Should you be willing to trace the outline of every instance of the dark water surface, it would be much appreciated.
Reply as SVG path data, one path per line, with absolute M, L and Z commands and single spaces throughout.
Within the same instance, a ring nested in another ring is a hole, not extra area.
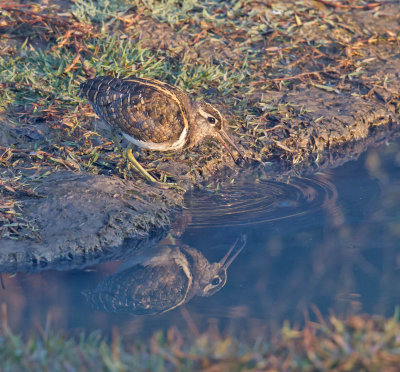
M 97 286 L 99 291 L 118 291 L 122 294 L 144 287 L 143 280 L 166 280 L 167 270 L 170 239 L 164 241 L 162 246 L 154 248 L 153 268 L 159 271 L 136 271 L 137 263 L 152 259 L 135 254 L 124 262 L 110 262 L 80 271 L 63 271 L 45 270 L 39 273 L 3 274 L 0 290 L 0 302 L 7 305 L 9 326 L 15 331 L 29 331 L 38 332 L 47 328 L 68 330 L 73 334 L 98 329 L 108 332 L 116 326 L 120 334 L 147 337 L 159 328 L 168 329 L 174 326 L 194 334 L 216 326 L 254 339 L 263 331 L 273 331 L 282 326 L 284 319 L 300 324 L 308 317 L 313 317 L 315 307 L 325 316 L 331 313 L 341 316 L 354 313 L 366 313 L 392 315 L 400 300 L 400 142 L 372 148 L 358 160 L 307 178 L 293 179 L 283 183 L 245 177 L 216 192 L 193 192 L 188 197 L 182 220 L 174 226 L 173 233 L 176 244 L 186 244 L 198 250 L 212 263 L 220 260 L 240 235 L 247 235 L 247 244 L 230 266 L 226 285 L 210 297 L 195 297 L 185 304 L 184 298 L 187 273 L 175 262 L 170 269 L 177 275 L 168 282 L 178 289 L 160 289 L 168 292 L 168 306 L 173 307 L 174 295 L 183 304 L 166 313 L 155 315 L 137 315 L 126 313 L 111 313 L 93 309 L 90 295 Z M 104 295 L 95 294 L 103 304 L 108 300 Z M 107 310 L 112 310 L 117 307 L 115 302 Z

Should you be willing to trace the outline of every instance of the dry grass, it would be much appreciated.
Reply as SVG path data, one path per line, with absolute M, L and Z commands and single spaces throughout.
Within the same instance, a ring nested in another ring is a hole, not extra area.
M 214 329 L 198 335 L 195 339 L 179 332 L 176 328 L 172 328 L 165 334 L 156 332 L 148 344 L 121 339 L 114 328 L 111 340 L 104 339 L 98 332 L 72 339 L 63 334 L 43 331 L 41 336 L 22 337 L 12 333 L 7 324 L 7 311 L 3 304 L 3 321 L 0 333 L 2 371 L 44 371 L 86 370 L 107 371 L 176 371 L 324 371 L 397 371 L 400 360 L 400 348 L 398 314 L 389 319 L 370 316 L 352 316 L 343 321 L 333 316 L 326 320 L 320 317 L 318 322 L 308 322 L 303 329 L 295 329 L 286 324 L 277 336 L 269 341 L 260 339 L 257 343 L 246 342 L 229 335 L 221 335 Z

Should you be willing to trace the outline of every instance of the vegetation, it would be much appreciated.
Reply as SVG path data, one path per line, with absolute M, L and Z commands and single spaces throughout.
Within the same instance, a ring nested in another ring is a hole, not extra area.
M 395 78 L 397 45 L 400 36 L 395 17 L 398 7 L 397 1 L 372 2 L 360 0 L 354 1 L 303 0 L 284 2 L 276 0 L 266 3 L 254 1 L 138 0 L 76 0 L 58 5 L 45 2 L 1 3 L 0 38 L 0 165 L 8 171 L 2 171 L 0 182 L 3 197 L 0 202 L 1 237 L 17 237 L 20 225 L 28 226 L 32 223 L 18 215 L 19 200 L 27 182 L 33 188 L 31 178 L 33 170 L 38 178 L 57 169 L 117 176 L 135 180 L 139 179 L 122 155 L 118 141 L 112 141 L 112 136 L 94 124 L 94 114 L 89 104 L 77 96 L 80 83 L 93 76 L 105 74 L 121 77 L 137 76 L 155 78 L 174 84 L 188 92 L 214 102 L 228 118 L 231 129 L 249 157 L 263 162 L 280 161 L 292 167 L 302 164 L 306 167 L 321 160 L 320 154 L 333 146 L 366 137 L 370 132 L 393 122 L 393 112 L 398 113 L 400 109 Z M 207 144 L 178 158 L 173 155 L 144 151 L 135 152 L 135 157 L 160 179 L 206 181 L 224 166 L 224 150 Z M 391 60 L 387 65 L 374 67 L 378 60 Z M 346 106 L 340 114 L 334 108 L 338 106 Z
M 60 170 L 120 177 L 141 182 L 123 157 L 118 141 L 94 122 L 95 115 L 89 104 L 77 95 L 80 83 L 91 77 L 104 74 L 122 77 L 136 76 L 161 79 L 175 85 L 194 95 L 214 102 L 229 119 L 230 130 L 250 158 L 263 162 L 279 161 L 287 167 L 319 165 L 323 162 L 323 152 L 335 146 L 366 138 L 382 128 L 389 129 L 397 123 L 400 110 L 398 45 L 400 38 L 398 1 L 330 0 L 263 1 L 173 0 L 74 0 L 57 5 L 47 2 L 2 2 L 0 8 L 0 239 L 37 238 L 37 225 L 23 214 L 22 198 L 39 198 L 35 187 L 51 173 Z M 42 336 L 14 335 L 7 325 L 6 312 L 3 307 L 3 321 L 0 333 L 0 370 L 56 371 L 93 370 L 117 371 L 186 370 L 232 371 L 237 370 L 292 370 L 301 371 L 338 370 L 397 371 L 400 363 L 400 330 L 397 313 L 392 319 L 362 316 L 351 317 L 344 321 L 334 317 L 307 323 L 302 330 L 285 325 L 278 336 L 253 343 L 230 336 L 205 333 L 193 340 L 173 329 L 165 335 L 157 333 L 148 345 L 119 338 L 117 331 L 109 341 L 98 333 L 75 338 L 57 333 L 43 332 Z M 217 150 L 215 144 L 179 156 L 140 151 L 134 155 L 146 168 L 162 179 L 204 181 L 224 165 L 222 152 Z M 172 159 L 180 165 L 169 169 Z
M 51 136 L 36 149 L 51 154 L 42 156 L 31 155 L 30 162 L 100 173 L 106 167 L 123 176 L 127 176 L 120 156 L 113 151 L 113 144 L 101 137 L 90 124 L 94 115 L 89 105 L 77 96 L 79 84 L 89 77 L 106 74 L 122 77 L 134 75 L 160 79 L 176 85 L 190 93 L 223 103 L 223 111 L 232 113 L 231 125 L 246 147 L 262 153 L 267 151 L 265 139 L 271 130 L 264 120 L 285 115 L 307 114 L 307 107 L 293 107 L 287 104 L 276 105 L 267 97 L 259 96 L 271 90 L 290 88 L 293 83 L 305 80 L 322 91 L 346 93 L 348 87 L 343 86 L 343 79 L 354 79 L 367 71 L 372 45 L 398 42 L 397 32 L 373 33 L 367 28 L 363 29 L 357 22 L 371 10 L 378 16 L 381 9 L 380 4 L 361 1 L 346 3 L 323 1 L 272 2 L 269 6 L 254 2 L 236 1 L 225 3 L 214 1 L 142 1 L 124 2 L 120 0 L 75 0 L 67 12 L 57 6 L 34 3 L 20 4 L 16 3 L 2 4 L 0 31 L 4 35 L 0 58 L 0 80 L 1 84 L 0 109 L 7 114 L 7 120 L 19 125 L 43 122 L 52 129 Z M 287 145 L 276 140 L 274 145 L 282 150 L 289 149 Z M 359 11 L 356 18 L 349 10 Z M 19 157 L 13 153 L 12 160 Z M 11 162 L 2 162 L 8 167 Z
M 342 321 L 332 315 L 327 321 L 320 317 L 318 322 L 308 322 L 303 329 L 295 329 L 286 324 L 278 336 L 269 341 L 260 339 L 256 342 L 242 341 L 229 335 L 223 336 L 214 332 L 206 332 L 193 339 L 182 334 L 174 328 L 170 329 L 167 334 L 155 333 L 149 343 L 134 342 L 121 339 L 115 329 L 110 342 L 98 333 L 72 338 L 59 333 L 44 333 L 40 336 L 23 337 L 13 334 L 3 321 L 3 329 L 0 333 L 0 346 L 1 371 L 81 371 L 85 370 L 108 371 L 191 371 L 195 370 L 210 371 L 341 371 L 396 371 L 400 362 L 400 348 L 398 314 L 387 320 L 379 317 L 361 316 L 354 316 Z

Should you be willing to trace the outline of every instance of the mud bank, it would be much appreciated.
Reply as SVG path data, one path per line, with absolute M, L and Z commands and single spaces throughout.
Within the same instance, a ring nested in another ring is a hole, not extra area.
M 30 221 L 30 226 L 19 231 L 20 238 L 16 240 L 2 238 L 0 253 L 0 268 L 4 271 L 37 270 L 48 268 L 58 269 L 88 266 L 104 260 L 117 259 L 130 249 L 142 249 L 155 244 L 164 237 L 169 229 L 172 215 L 178 213 L 183 204 L 183 193 L 173 189 L 164 189 L 141 182 L 126 180 L 114 176 L 94 175 L 63 171 L 58 171 L 42 177 L 36 177 L 29 185 L 35 193 L 16 192 L 12 195 L 20 204 L 24 219 Z M 261 170 L 268 179 L 281 180 L 291 176 L 300 176 L 340 165 L 359 156 L 370 146 L 394 139 L 400 134 L 397 114 L 385 109 L 363 111 L 359 105 L 346 105 L 342 97 L 331 94 L 329 101 L 323 95 L 318 94 L 319 99 L 330 103 L 339 102 L 342 116 L 321 107 L 315 114 L 320 115 L 323 111 L 327 125 L 305 125 L 303 119 L 294 118 L 287 124 L 275 124 L 267 140 L 272 150 L 264 154 L 268 157 L 265 162 L 254 160 L 240 168 L 231 163 L 227 168 L 214 158 L 206 168 L 198 172 L 197 186 L 201 187 L 206 183 L 215 185 L 230 182 L 237 172 L 252 173 Z M 166 170 L 175 172 L 182 168 L 182 164 L 171 162 Z M 186 188 L 192 187 L 185 178 L 180 184 Z M 260 156 L 246 149 L 247 154 L 255 158 Z M 319 93 L 312 90 L 304 90 L 303 94 Z M 312 116 L 308 114 L 309 123 L 313 123 Z M 227 155 L 220 152 L 221 159 Z M 128 238 L 130 243 L 124 245 Z
M 154 244 L 165 235 L 168 228 L 173 207 L 172 200 L 176 200 L 176 196 L 166 191 L 143 189 L 131 182 L 113 177 L 105 177 L 65 172 L 55 172 L 36 182 L 35 195 L 20 196 L 25 216 L 30 221 L 34 231 L 21 230 L 20 234 L 26 238 L 18 240 L 1 239 L 0 269 L 17 270 L 31 268 L 44 268 L 49 265 L 54 268 L 66 267 L 70 268 L 93 264 L 99 261 L 118 257 L 122 254 L 124 242 L 129 238 L 135 237 L 135 242 L 130 242 L 129 249 L 138 249 L 144 246 Z

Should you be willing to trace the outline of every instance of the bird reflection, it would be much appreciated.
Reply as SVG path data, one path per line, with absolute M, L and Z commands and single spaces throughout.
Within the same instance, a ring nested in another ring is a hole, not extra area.
M 125 262 L 119 266 L 117 272 L 103 280 L 94 291 L 87 291 L 85 295 L 94 308 L 111 312 L 127 312 L 140 315 L 145 314 L 154 314 L 166 312 L 184 304 L 195 296 L 211 296 L 222 288 L 227 280 L 227 269 L 244 247 L 246 243 L 246 236 L 239 237 L 222 259 L 218 262 L 210 263 L 199 250 L 185 245 L 175 246 L 163 246 L 156 249 L 150 254 L 140 256 Z

